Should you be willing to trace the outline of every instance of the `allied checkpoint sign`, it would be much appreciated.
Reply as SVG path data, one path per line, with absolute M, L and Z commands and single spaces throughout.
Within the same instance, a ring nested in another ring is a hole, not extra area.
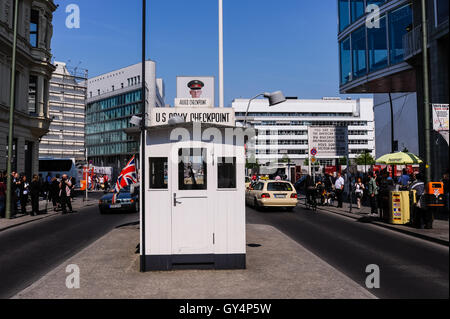
M 310 126 L 308 129 L 308 133 L 309 149 L 316 149 L 316 157 L 323 158 L 336 158 L 348 155 L 348 128 L 339 126 Z

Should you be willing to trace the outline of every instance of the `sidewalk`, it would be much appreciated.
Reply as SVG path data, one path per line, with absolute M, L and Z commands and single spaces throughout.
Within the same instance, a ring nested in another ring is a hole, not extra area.
M 51 217 L 57 215 L 61 214 L 61 211 L 55 212 L 53 211 L 53 207 L 51 202 L 47 203 L 46 200 L 40 200 L 39 205 L 40 214 L 36 216 L 25 215 L 20 213 L 16 214 L 13 219 L 6 219 L 4 218 L 0 219 L 0 232 L 14 227 L 22 225 L 39 220 Z M 76 197 L 72 203 L 73 210 L 75 211 L 88 206 L 94 205 L 99 201 L 96 199 L 89 199 L 86 203 L 83 197 L 79 196 L 81 197 Z M 31 203 L 27 207 L 27 213 L 29 214 L 31 211 Z M 44 211 L 47 207 L 47 212 Z
M 334 206 L 318 206 L 317 209 L 332 212 L 366 222 L 400 232 L 423 239 L 438 243 L 444 245 L 449 246 L 449 220 L 441 220 L 435 219 L 433 225 L 433 229 L 418 229 L 409 225 L 395 225 L 382 221 L 377 217 L 369 216 L 371 211 L 370 207 L 361 206 L 361 209 L 357 209 L 356 204 L 352 204 L 352 213 L 350 213 L 350 203 L 343 203 L 343 208 L 337 208 Z
M 375 299 L 374 295 L 273 227 L 265 225 L 247 225 L 247 243 L 262 245 L 254 248 L 247 247 L 247 270 L 186 270 L 139 273 L 139 254 L 136 254 L 136 246 L 139 242 L 139 226 L 127 226 L 114 230 L 56 268 L 12 298 L 41 299 L 53 298 L 60 299 L 96 298 L 197 299 L 359 299 Z M 80 289 L 70 289 L 66 288 L 66 266 L 76 264 L 80 270 Z

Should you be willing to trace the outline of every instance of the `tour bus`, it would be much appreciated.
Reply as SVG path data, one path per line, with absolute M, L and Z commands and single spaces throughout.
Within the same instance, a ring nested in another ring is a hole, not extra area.
M 65 174 L 69 177 L 73 177 L 76 179 L 76 183 L 75 187 L 78 188 L 80 187 L 80 182 L 83 177 L 82 174 L 82 169 L 80 175 L 80 169 L 76 166 L 75 159 L 71 158 L 66 159 L 50 158 L 39 158 L 39 174 L 42 174 L 42 178 L 45 180 L 49 172 L 52 177 L 61 176 Z

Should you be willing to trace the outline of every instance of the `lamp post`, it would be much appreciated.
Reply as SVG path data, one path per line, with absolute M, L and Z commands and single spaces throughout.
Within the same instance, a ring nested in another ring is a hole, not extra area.
M 145 184 L 145 161 L 146 161 L 145 157 L 146 137 L 145 139 L 146 113 L 146 0 L 143 0 L 142 3 L 142 90 L 141 94 L 142 106 L 140 129 L 141 129 L 141 161 L 140 165 L 141 169 L 141 174 L 140 178 L 141 182 L 141 201 L 140 205 L 141 213 L 141 228 L 142 232 L 141 245 L 141 256 L 140 271 L 145 273 L 146 267 L 146 262 L 145 257 L 146 253 L 145 240 L 145 195 L 146 191 Z
M 223 44 L 223 0 L 219 0 L 219 107 L 223 108 L 224 106 L 224 65 Z
M 277 92 L 270 93 L 264 92 L 266 93 L 261 93 L 250 99 L 247 108 L 243 126 L 246 127 L 247 119 L 249 111 L 250 106 L 252 101 L 261 96 L 265 96 L 264 97 L 269 99 L 269 106 L 274 106 L 278 104 L 282 103 L 286 101 L 286 99 L 284 95 L 281 91 L 275 91 Z
M 423 78 L 424 100 L 424 126 L 425 142 L 424 140 L 425 148 L 425 183 L 430 182 L 431 180 L 431 142 L 430 138 L 431 134 L 431 121 L 429 97 L 429 85 L 428 62 L 428 38 L 426 7 L 426 0 L 421 0 L 422 12 L 422 46 Z
M 11 177 L 12 169 L 11 165 L 13 153 L 12 147 L 14 130 L 13 129 L 14 114 L 15 94 L 15 84 L 16 62 L 17 35 L 18 0 L 14 0 L 14 10 L 13 25 L 14 33 L 13 38 L 12 55 L 12 59 L 10 83 L 10 102 L 9 125 L 8 146 L 7 169 L 7 181 L 6 204 L 6 212 L 5 216 L 8 220 L 11 218 L 12 190 L 12 175 Z

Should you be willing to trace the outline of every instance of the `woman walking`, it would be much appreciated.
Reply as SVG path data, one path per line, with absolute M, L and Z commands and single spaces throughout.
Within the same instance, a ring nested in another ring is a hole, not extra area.
M 355 192 L 357 203 L 357 208 L 360 209 L 361 209 L 361 201 L 363 197 L 364 193 L 365 186 L 364 185 L 362 182 L 362 180 L 359 176 L 355 185 Z

